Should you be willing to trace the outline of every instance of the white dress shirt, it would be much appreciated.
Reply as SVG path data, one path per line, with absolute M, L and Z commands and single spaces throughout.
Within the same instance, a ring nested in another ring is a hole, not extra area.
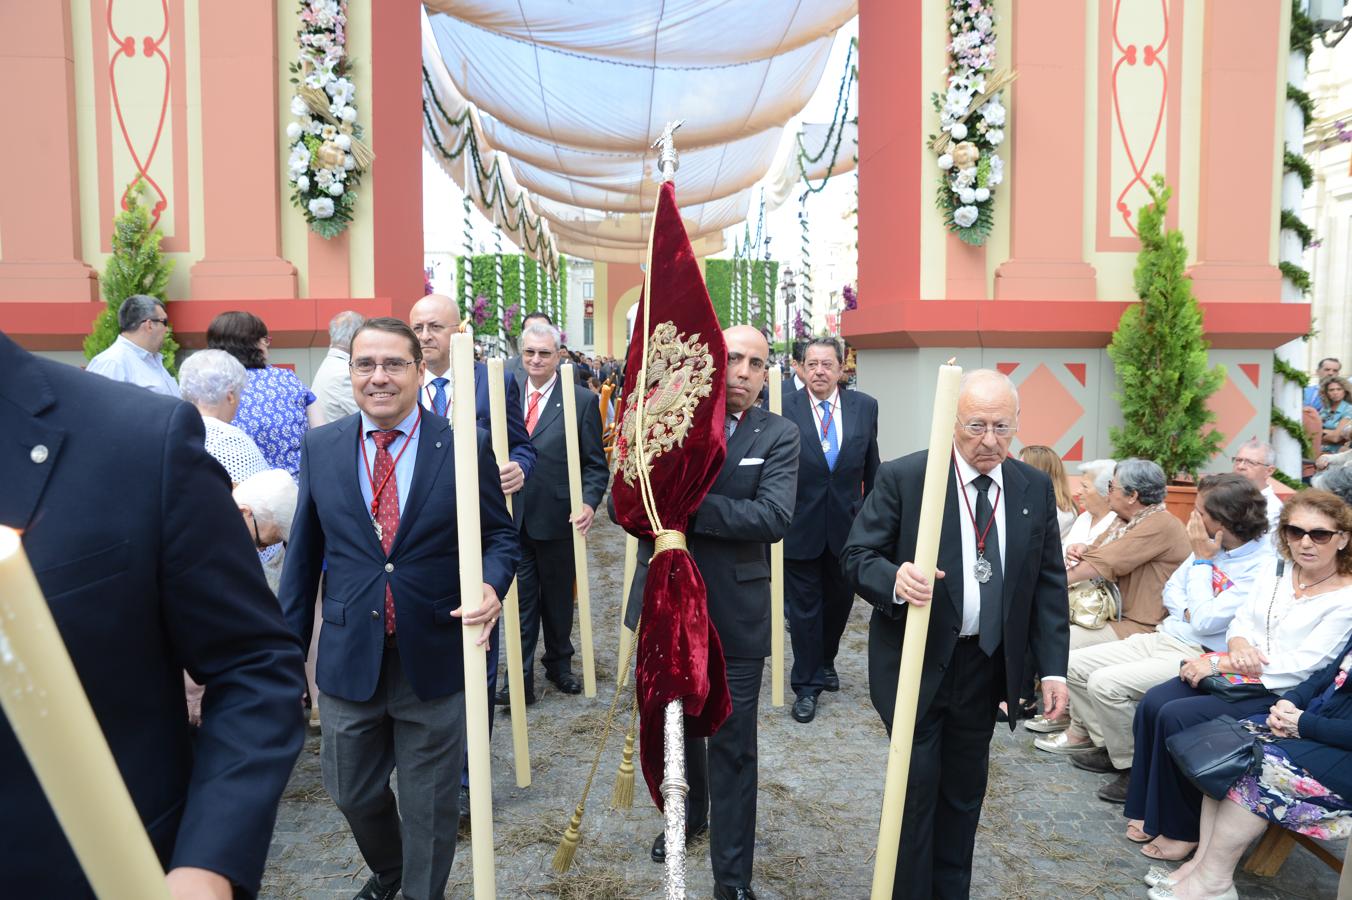
M 393 478 L 397 488 L 399 509 L 402 516 L 409 495 L 418 451 L 418 435 L 413 433 L 415 428 L 421 428 L 419 410 L 416 406 L 395 428 L 403 433 L 389 444 L 388 450 L 394 462 Z M 374 476 L 375 458 L 378 448 L 369 433 L 381 429 L 362 412 L 361 416 L 362 440 L 366 453 L 359 449 L 356 454 L 359 487 L 366 505 L 365 510 L 369 515 L 374 494 L 371 481 Z
M 537 408 L 537 418 L 542 415 L 547 404 L 558 381 L 557 371 L 545 385 L 538 389 L 533 386 L 528 376 L 525 382 L 525 389 L 522 393 L 522 406 L 523 420 L 528 414 L 531 396 L 538 391 L 541 396 Z
M 435 392 L 435 388 L 432 384 L 433 380 L 439 377 L 447 379 L 445 389 L 447 400 L 446 419 L 451 419 L 454 402 L 453 394 L 454 384 L 453 367 L 448 367 L 444 374 L 438 375 L 425 366 L 423 380 L 423 388 L 420 392 L 419 399 L 422 406 L 429 411 L 433 410 L 432 402 Z
M 1268 658 L 1261 677 L 1264 685 L 1274 692 L 1284 691 L 1297 685 L 1331 661 L 1345 645 L 1352 630 L 1352 586 L 1297 600 L 1292 586 L 1293 566 L 1288 562 L 1279 583 L 1275 576 L 1275 567 L 1257 581 L 1247 601 L 1237 611 L 1227 631 L 1227 642 L 1238 637 L 1245 638 Z
M 980 585 L 973 571 L 977 558 L 976 533 L 974 522 L 979 492 L 973 481 L 982 474 L 968 463 L 959 453 L 955 453 L 956 464 L 955 475 L 960 495 L 965 493 L 967 500 L 964 504 L 959 496 L 959 517 L 963 564 L 962 573 L 946 573 L 948 579 L 960 574 L 962 581 L 963 612 L 959 635 L 974 636 L 979 633 L 980 615 Z M 1008 573 L 1005 563 L 1006 542 L 1006 505 L 1003 501 L 1003 474 L 1001 466 L 997 466 L 988 473 L 993 482 L 987 496 L 994 509 L 994 524 L 991 530 L 999 535 L 999 560 L 1002 574 Z M 970 503 L 971 517 L 967 516 Z
M 837 387 L 827 399 L 831 404 L 832 415 L 829 427 L 831 433 L 835 434 L 837 450 L 843 450 L 843 415 L 840 403 L 840 393 Z M 822 427 L 826 417 L 821 407 L 822 400 L 817 399 L 809 390 L 806 392 L 814 422 L 814 435 L 819 441 L 823 439 L 822 434 Z
M 178 399 L 181 395 L 178 384 L 165 368 L 160 354 L 148 351 L 120 334 L 113 344 L 93 358 L 86 367 L 86 371 L 100 375 L 116 381 L 132 384 L 160 394 Z

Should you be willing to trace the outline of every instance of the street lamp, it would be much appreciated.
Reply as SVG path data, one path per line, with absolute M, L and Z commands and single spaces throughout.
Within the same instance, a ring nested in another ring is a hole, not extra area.
M 795 274 L 792 268 L 785 265 L 781 282 L 781 288 L 783 293 L 785 309 L 784 327 L 785 345 L 785 358 L 791 358 L 793 337 L 790 324 L 791 306 L 795 300 L 796 284 Z M 787 362 L 785 366 L 787 371 Z

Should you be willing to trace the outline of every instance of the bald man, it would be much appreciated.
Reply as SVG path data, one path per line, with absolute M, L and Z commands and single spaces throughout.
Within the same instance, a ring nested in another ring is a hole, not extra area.
M 749 326 L 737 326 L 724 331 L 728 355 L 726 371 L 727 453 L 721 472 L 690 523 L 687 542 L 708 589 L 708 610 L 722 642 L 732 703 L 731 715 L 711 739 L 687 739 L 685 749 L 690 790 L 687 799 L 687 841 L 708 830 L 716 898 L 755 899 L 751 888 L 757 799 L 757 706 L 765 657 L 770 653 L 770 590 L 767 546 L 783 538 L 793 517 L 800 441 L 794 424 L 755 405 L 769 371 L 769 346 L 760 332 Z M 652 544 L 643 541 L 627 610 L 627 625 L 636 627 Z M 665 839 L 660 834 L 651 849 L 654 861 L 665 861 Z
M 939 547 L 937 582 L 929 582 L 914 563 L 927 450 L 884 463 L 841 551 L 841 565 L 848 584 L 875 607 L 869 633 L 869 675 L 872 700 L 890 734 L 907 609 L 932 604 L 919 689 L 919 700 L 899 854 L 893 888 L 893 898 L 968 898 L 974 841 L 986 788 L 989 753 L 998 701 L 1016 710 L 1027 648 L 1031 650 L 1042 676 L 1046 715 L 1053 718 L 1066 710 L 1069 631 L 1067 590 L 1054 491 L 1047 475 L 1009 456 L 1009 446 L 1018 429 L 1018 394 L 1007 376 L 991 370 L 977 370 L 963 376 Z

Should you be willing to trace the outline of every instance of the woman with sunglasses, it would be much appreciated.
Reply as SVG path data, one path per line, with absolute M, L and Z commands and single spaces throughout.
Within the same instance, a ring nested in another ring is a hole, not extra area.
M 1165 745 L 1168 737 L 1194 725 L 1226 714 L 1238 719 L 1268 711 L 1282 694 L 1329 665 L 1352 634 L 1352 509 L 1333 493 L 1309 489 L 1295 495 L 1284 505 L 1275 541 L 1280 558 L 1276 570 L 1258 578 L 1247 602 L 1239 608 L 1227 632 L 1227 652 L 1184 662 L 1178 678 L 1147 691 L 1134 718 L 1135 751 L 1124 814 L 1129 818 L 1128 837 L 1138 841 L 1154 837 L 1140 852 L 1155 860 L 1182 860 L 1191 854 L 1198 844 L 1201 794 L 1176 767 Z M 1225 673 L 1259 679 L 1264 692 L 1244 699 L 1228 700 L 1204 690 L 1203 682 L 1209 675 Z

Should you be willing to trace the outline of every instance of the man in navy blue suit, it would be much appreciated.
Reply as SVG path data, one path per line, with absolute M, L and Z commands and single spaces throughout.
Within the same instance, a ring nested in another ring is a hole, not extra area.
M 786 592 L 794 657 L 790 683 L 797 697 L 790 712 L 796 721 L 807 723 L 815 717 L 819 693 L 841 688 L 834 662 L 855 595 L 841 573 L 839 556 L 852 522 L 873 484 L 880 460 L 877 438 L 878 405 L 875 399 L 858 391 L 840 389 L 839 382 L 845 356 L 838 340 L 826 337 L 810 340 L 804 350 L 805 388 L 783 398 L 783 416 L 798 427 L 801 444 L 794 520 L 784 542 Z
M 367 321 L 353 336 L 351 366 L 359 413 L 307 433 L 302 446 L 299 497 L 279 595 L 286 618 L 308 648 L 322 561 L 327 561 L 316 677 L 323 698 L 324 724 L 321 759 L 325 787 L 347 819 L 372 876 L 357 897 L 361 900 L 391 900 L 400 890 L 410 900 L 442 898 L 454 856 L 465 740 L 462 639 L 486 643 L 501 610 L 499 599 L 512 583 L 519 550 L 487 434 L 476 428 L 484 581 L 481 598 L 459 596 L 455 475 L 449 422 L 417 404 L 423 370 L 420 342 L 404 322 L 387 317 Z M 398 809 L 388 781 L 394 768 L 400 772 Z
M 202 418 L 191 405 L 30 355 L 0 333 L 0 524 L 22 531 L 23 544 L 85 690 L 176 897 L 253 896 L 258 891 L 280 797 L 304 738 L 300 700 L 305 684 L 299 642 L 283 621 L 254 552 L 253 541 L 233 501 L 226 472 L 205 452 Z M 7 896 L 77 898 L 94 896 L 11 730 L 0 716 L 0 866 Z M 194 740 L 188 724 L 182 671 L 205 686 L 202 724 Z
M 417 301 L 410 310 L 409 322 L 419 340 L 425 366 L 418 398 L 423 407 L 449 418 L 453 383 L 450 367 L 450 339 L 459 327 L 458 309 L 453 299 L 444 295 L 430 294 Z M 499 468 L 502 493 L 511 495 L 521 491 L 534 468 L 537 454 L 524 425 L 519 392 L 515 380 L 504 373 L 509 451 L 509 461 Z M 475 401 L 477 426 L 491 433 L 491 425 L 486 364 L 475 361 Z M 488 674 L 489 724 L 492 729 L 501 637 L 495 629 L 490 642 L 487 656 Z M 468 801 L 468 770 L 467 765 L 462 774 L 463 799 Z M 462 803 L 461 814 L 468 816 L 467 803 Z

